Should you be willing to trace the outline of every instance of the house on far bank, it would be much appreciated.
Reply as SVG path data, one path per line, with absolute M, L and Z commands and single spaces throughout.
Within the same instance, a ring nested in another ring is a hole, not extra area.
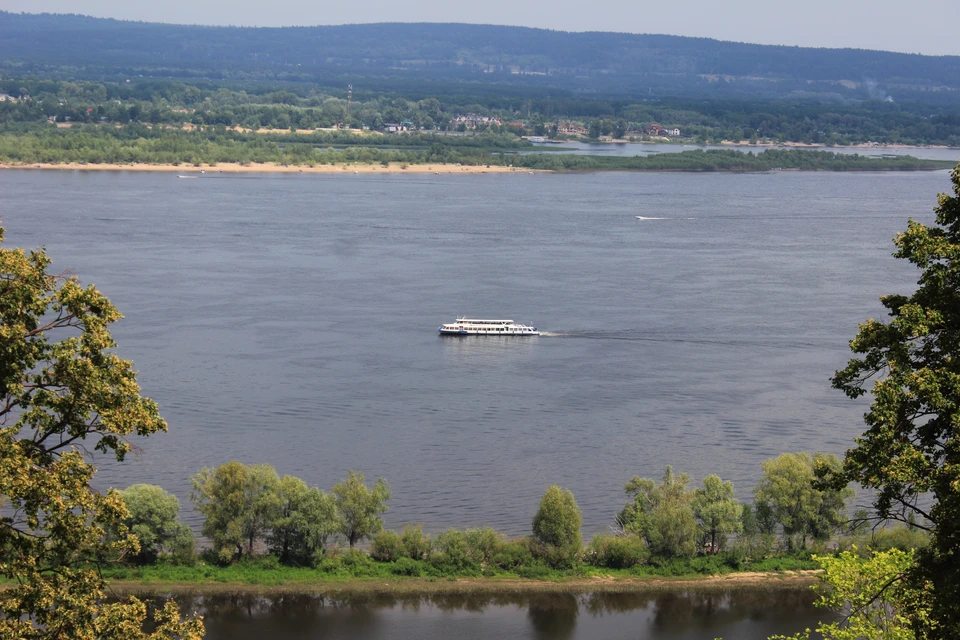
M 455 128 L 462 125 L 467 129 L 475 129 L 479 126 L 490 126 L 494 125 L 499 126 L 503 125 L 500 118 L 469 113 L 465 115 L 456 115 L 451 121 L 451 125 Z
M 588 132 L 587 128 L 580 124 L 569 121 L 561 121 L 557 123 L 557 133 L 561 135 L 586 136 Z
M 634 131 L 629 132 L 654 137 L 680 137 L 680 130 L 677 128 L 666 129 L 660 125 L 655 123 L 651 123 L 653 124 L 645 125 Z
M 408 131 L 408 127 L 405 126 L 401 123 L 384 123 L 382 130 L 386 133 L 397 133 L 401 132 Z

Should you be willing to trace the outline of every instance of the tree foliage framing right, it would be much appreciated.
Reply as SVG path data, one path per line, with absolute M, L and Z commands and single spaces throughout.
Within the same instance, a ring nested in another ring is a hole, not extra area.
M 939 194 L 935 226 L 927 226 L 911 219 L 905 232 L 896 235 L 894 256 L 909 261 L 922 270 L 917 289 L 912 295 L 888 295 L 880 298 L 891 318 L 889 322 L 866 320 L 849 346 L 858 355 L 832 378 L 833 385 L 854 399 L 866 393 L 871 382 L 872 405 L 864 417 L 869 429 L 856 439 L 856 446 L 847 452 L 842 471 L 832 474 L 823 469 L 821 474 L 837 487 L 851 481 L 876 490 L 875 505 L 878 518 L 904 521 L 928 529 L 932 536 L 930 548 L 920 551 L 912 568 L 903 576 L 930 606 L 929 617 L 921 606 L 909 618 L 917 638 L 960 638 L 960 493 L 960 263 L 960 165 L 951 174 L 954 194 Z

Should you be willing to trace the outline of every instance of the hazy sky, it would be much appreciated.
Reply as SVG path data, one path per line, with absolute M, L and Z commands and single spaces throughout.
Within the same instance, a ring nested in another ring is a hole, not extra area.
M 759 43 L 825 47 L 854 47 L 918 53 L 960 55 L 960 38 L 956 37 L 960 19 L 960 0 L 672 0 L 664 2 L 640 2 L 628 0 L 537 0 L 365 0 L 357 2 L 322 0 L 234 0 L 226 3 L 221 0 L 0 0 L 0 10 L 31 12 L 79 13 L 101 17 L 187 24 L 266 26 L 391 22 L 462 22 L 527 26 L 572 31 L 621 31 L 637 33 L 663 33 Z

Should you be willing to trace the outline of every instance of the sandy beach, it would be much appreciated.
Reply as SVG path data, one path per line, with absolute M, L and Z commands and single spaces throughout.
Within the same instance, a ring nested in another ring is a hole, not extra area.
M 198 176 L 205 174 L 236 173 L 360 173 L 455 174 L 510 173 L 532 173 L 536 171 L 494 165 L 464 166 L 453 164 L 409 164 L 393 163 L 385 167 L 379 164 L 309 165 L 282 165 L 274 163 L 251 164 L 221 163 L 199 167 L 191 165 L 117 164 L 39 163 L 29 164 L 0 164 L 0 169 L 56 170 L 73 171 L 155 171 L 174 172 L 179 175 Z

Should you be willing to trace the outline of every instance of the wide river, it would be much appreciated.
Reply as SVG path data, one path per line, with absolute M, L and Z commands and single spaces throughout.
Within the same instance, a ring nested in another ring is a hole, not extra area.
M 828 377 L 849 358 L 847 344 L 862 319 L 882 314 L 878 295 L 911 290 L 916 270 L 892 258 L 891 238 L 913 217 L 930 222 L 937 192 L 949 189 L 949 173 L 811 173 L 729 174 L 635 173 L 460 175 L 213 175 L 181 180 L 173 173 L 0 171 L 8 246 L 46 246 L 58 271 L 69 271 L 104 291 L 127 317 L 114 328 L 121 355 L 134 361 L 144 393 L 158 401 L 171 431 L 139 442 L 144 452 L 121 465 L 102 464 L 100 485 L 159 484 L 182 498 L 188 523 L 199 525 L 188 498 L 191 474 L 233 459 L 272 466 L 326 489 L 353 468 L 389 480 L 394 496 L 385 520 L 389 528 L 422 521 L 428 530 L 489 524 L 510 535 L 526 534 L 542 492 L 554 482 L 572 490 L 583 510 L 585 536 L 606 530 L 625 501 L 621 486 L 634 475 L 659 478 L 667 464 L 699 481 L 711 472 L 733 481 L 742 499 L 749 499 L 764 460 L 785 451 L 843 452 L 861 430 L 864 405 L 830 388 Z M 440 338 L 436 326 L 459 315 L 505 317 L 534 324 L 545 333 L 541 338 Z

